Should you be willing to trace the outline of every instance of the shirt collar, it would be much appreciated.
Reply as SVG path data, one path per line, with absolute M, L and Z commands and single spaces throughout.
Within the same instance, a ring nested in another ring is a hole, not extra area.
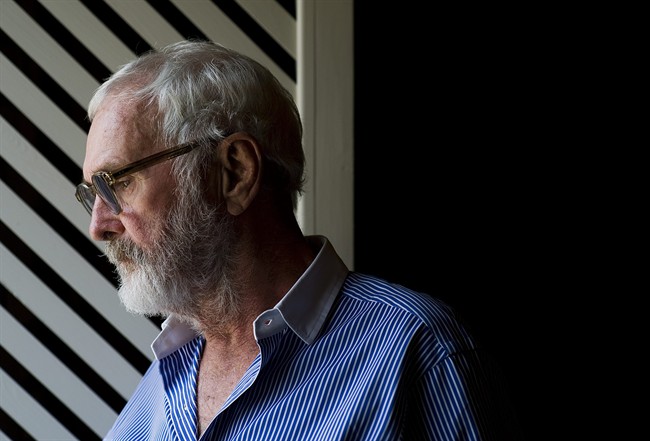
M 340 258 L 327 238 L 323 236 L 306 236 L 307 240 L 314 250 L 318 250 L 316 257 L 307 269 L 274 308 L 263 312 L 253 323 L 255 336 L 257 340 L 270 336 L 288 327 L 307 344 L 311 344 L 324 324 L 333 303 L 348 274 L 349 270 Z M 162 323 L 162 330 L 151 345 L 155 358 L 160 359 L 170 354 L 197 336 L 196 331 L 172 314 Z

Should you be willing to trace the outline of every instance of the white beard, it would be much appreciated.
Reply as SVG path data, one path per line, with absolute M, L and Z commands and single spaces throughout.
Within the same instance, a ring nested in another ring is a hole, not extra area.
M 129 312 L 146 316 L 167 316 L 173 312 L 193 324 L 202 319 L 225 321 L 239 310 L 239 304 L 232 285 L 233 249 L 234 236 L 231 221 L 228 215 L 209 205 L 197 195 L 192 201 L 184 200 L 173 205 L 162 232 L 149 250 L 142 249 L 129 240 L 117 239 L 106 243 L 106 254 L 110 262 L 115 265 L 121 281 L 118 293 L 121 301 Z

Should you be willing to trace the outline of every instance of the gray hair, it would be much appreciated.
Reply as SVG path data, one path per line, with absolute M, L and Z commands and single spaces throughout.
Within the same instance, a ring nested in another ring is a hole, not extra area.
M 97 89 L 89 103 L 88 116 L 91 122 L 107 96 L 132 101 L 149 121 L 154 139 L 169 147 L 188 141 L 204 141 L 208 146 L 234 132 L 243 131 L 254 137 L 261 146 L 267 168 L 276 184 L 291 197 L 295 210 L 298 196 L 303 192 L 305 159 L 302 147 L 302 125 L 299 113 L 293 98 L 268 69 L 251 58 L 213 42 L 201 41 L 182 41 L 145 54 L 122 67 Z M 205 167 L 212 152 L 204 148 L 202 154 L 181 156 L 174 161 L 174 169 L 181 180 L 184 174 L 195 174 L 198 169 Z

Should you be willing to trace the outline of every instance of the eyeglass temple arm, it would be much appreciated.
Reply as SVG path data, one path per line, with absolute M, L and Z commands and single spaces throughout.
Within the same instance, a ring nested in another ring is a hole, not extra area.
M 144 158 L 126 166 L 110 174 L 113 180 L 114 181 L 125 175 L 136 172 L 148 167 L 184 154 L 201 145 L 201 142 L 190 142 L 169 150 L 164 150 L 160 152 Z

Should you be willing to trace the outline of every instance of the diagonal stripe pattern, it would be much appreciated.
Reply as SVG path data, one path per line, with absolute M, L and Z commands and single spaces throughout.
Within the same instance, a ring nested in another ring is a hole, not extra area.
M 118 283 L 112 267 L 102 254 L 101 246 L 90 241 L 87 232 L 87 215 L 74 199 L 74 187 L 81 178 L 85 138 L 89 125 L 84 109 L 94 89 L 118 67 L 136 55 L 183 38 L 213 39 L 244 52 L 268 66 L 290 92 L 296 91 L 295 39 L 286 40 L 287 29 L 277 32 L 277 23 L 291 24 L 290 34 L 296 34 L 296 0 L 253 2 L 226 0 L 187 2 L 163 0 L 139 0 L 131 2 L 112 0 L 69 0 L 62 2 L 27 0 L 0 0 L 0 337 L 0 439 L 102 439 L 152 358 L 149 347 L 161 321 L 132 316 L 123 310 L 115 293 Z

